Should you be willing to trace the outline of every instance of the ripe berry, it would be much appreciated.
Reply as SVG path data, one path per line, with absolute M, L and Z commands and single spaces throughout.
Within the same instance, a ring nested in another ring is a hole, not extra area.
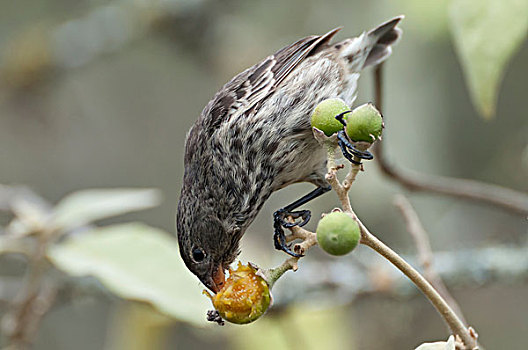
M 268 284 L 264 279 L 256 274 L 256 269 L 250 265 L 244 266 L 239 262 L 238 266 L 236 270 L 230 270 L 230 275 L 223 287 L 216 295 L 212 295 L 208 292 L 204 291 L 211 299 L 215 308 L 223 319 L 229 322 L 237 324 L 246 324 L 254 321 L 264 314 L 270 305 L 271 297 Z

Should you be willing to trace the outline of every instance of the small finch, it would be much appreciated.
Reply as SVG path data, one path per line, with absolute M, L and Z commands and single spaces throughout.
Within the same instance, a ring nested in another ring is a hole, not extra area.
M 396 26 L 403 17 L 397 17 L 357 37 L 331 44 L 330 40 L 340 29 L 335 29 L 322 36 L 309 36 L 285 47 L 239 74 L 221 88 L 207 105 L 188 133 L 185 148 L 185 171 L 176 220 L 180 253 L 188 269 L 197 276 L 204 285 L 216 293 L 221 289 L 225 281 L 224 272 L 239 254 L 239 241 L 265 202 L 273 192 L 297 182 L 310 182 L 318 187 L 312 192 L 275 213 L 275 247 L 294 255 L 285 244 L 283 228 L 291 225 L 283 221 L 285 216 L 302 217 L 304 225 L 309 218 L 309 211 L 291 211 L 331 189 L 325 179 L 326 169 L 326 152 L 313 137 L 310 122 L 310 115 L 317 104 L 325 99 L 339 97 L 349 105 L 354 101 L 359 73 L 363 68 L 380 63 L 390 55 L 392 46 L 402 33 Z

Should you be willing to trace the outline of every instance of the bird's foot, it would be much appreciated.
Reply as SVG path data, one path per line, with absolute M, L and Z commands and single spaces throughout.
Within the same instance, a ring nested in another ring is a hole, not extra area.
M 358 165 L 362 165 L 361 161 L 357 161 L 354 157 L 361 159 L 370 160 L 374 158 L 372 154 L 368 151 L 361 151 L 356 148 L 349 140 L 344 131 L 343 130 L 338 132 L 337 136 L 338 142 L 344 157 L 352 163 Z
M 291 245 L 286 244 L 286 236 L 284 232 L 283 228 L 290 228 L 295 226 L 299 226 L 301 227 L 308 223 L 312 214 L 309 210 L 293 211 L 288 211 L 285 209 L 280 209 L 274 213 L 274 245 L 277 250 L 281 250 L 294 257 L 302 257 L 303 255 L 295 253 L 290 249 Z M 287 217 L 293 219 L 293 221 L 286 221 Z
M 308 223 L 311 217 L 311 212 L 308 210 L 293 211 L 289 211 L 283 208 L 278 210 L 274 214 L 274 220 L 279 222 L 282 227 L 286 228 L 290 228 L 296 226 L 302 227 Z M 286 220 L 291 219 L 293 220 Z
M 214 322 L 221 326 L 224 326 L 225 324 L 224 320 L 222 318 L 217 310 L 211 310 L 207 311 L 207 321 Z
M 361 159 L 370 160 L 374 158 L 372 154 L 368 151 L 362 151 L 357 149 L 350 141 L 344 130 L 340 130 L 337 134 L 338 143 L 340 147 L 345 158 L 352 163 L 357 165 L 361 165 L 361 161 L 354 160 L 354 156 Z M 346 111 L 335 116 L 335 119 L 339 121 L 346 128 L 346 122 L 344 119 L 344 115 L 349 113 L 352 111 Z

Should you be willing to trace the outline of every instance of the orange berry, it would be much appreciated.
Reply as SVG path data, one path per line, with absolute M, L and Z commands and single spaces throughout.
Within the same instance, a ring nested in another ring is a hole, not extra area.
M 204 291 L 210 298 L 215 308 L 223 319 L 232 323 L 239 324 L 246 324 L 254 321 L 264 314 L 270 305 L 271 299 L 268 283 L 261 277 L 256 274 L 257 270 L 250 265 L 246 266 L 239 262 L 236 270 L 230 270 L 230 274 L 223 287 L 216 295 L 212 295 L 208 292 Z

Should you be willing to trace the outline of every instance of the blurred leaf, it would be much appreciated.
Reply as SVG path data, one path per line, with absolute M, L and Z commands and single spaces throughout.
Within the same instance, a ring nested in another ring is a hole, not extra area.
M 104 350 L 147 350 L 164 349 L 176 321 L 168 316 L 160 314 L 157 310 L 148 305 L 136 303 L 126 303 L 116 306 L 107 334 Z
M 415 350 L 455 350 L 455 341 L 453 336 L 450 336 L 447 342 L 442 341 L 440 342 L 428 343 L 424 343 L 417 347 Z
M 17 237 L 11 237 L 3 234 L 3 233 L 0 227 L 0 255 L 5 254 L 20 254 L 28 256 L 28 257 L 34 254 L 35 247 L 32 241 L 21 239 Z
M 4 57 L 3 57 L 1 77 L 9 87 L 21 89 L 26 88 L 30 88 L 42 81 L 50 75 L 53 67 L 53 56 L 49 40 L 50 28 L 50 23 L 37 22 L 32 24 L 10 39 L 7 43 Z
M 93 189 L 75 192 L 67 196 L 59 202 L 55 208 L 54 215 L 54 223 L 60 227 L 67 229 L 86 224 L 102 219 L 115 216 L 129 212 L 142 210 L 156 206 L 160 203 L 160 194 L 158 190 L 152 189 Z
M 48 252 L 49 259 L 59 268 L 75 276 L 91 275 L 97 278 L 110 290 L 122 298 L 148 302 L 162 312 L 177 319 L 199 325 L 205 325 L 205 313 L 210 304 L 205 296 L 201 295 L 201 289 L 196 279 L 185 267 L 180 257 L 176 240 L 163 231 L 137 223 L 110 226 L 71 238 L 65 242 L 51 247 Z
M 21 186 L 6 186 L 0 185 L 0 210 L 4 210 L 12 213 L 15 217 L 11 221 L 6 228 L 5 233 L 10 235 L 19 237 L 40 232 L 48 224 L 51 210 L 51 206 L 44 200 L 28 188 Z
M 10 223 L 7 228 L 7 232 L 11 235 L 19 237 L 40 232 L 41 232 L 48 222 L 49 218 L 49 208 L 44 205 L 39 201 L 35 201 L 30 197 L 17 196 L 12 200 L 11 205 L 12 211 L 15 217 Z
M 450 7 L 450 25 L 458 55 L 460 59 L 473 102 L 480 114 L 486 119 L 490 119 L 494 116 L 499 87 L 506 65 L 525 38 L 528 27 L 528 0 L 452 0 Z
M 272 349 L 276 350 L 301 349 L 308 350 L 331 349 L 355 349 L 354 342 L 355 333 L 346 308 L 316 308 L 304 304 L 291 307 L 278 313 L 271 313 L 263 317 L 249 327 L 232 327 L 232 339 L 234 349 L 241 349 L 263 350 Z

